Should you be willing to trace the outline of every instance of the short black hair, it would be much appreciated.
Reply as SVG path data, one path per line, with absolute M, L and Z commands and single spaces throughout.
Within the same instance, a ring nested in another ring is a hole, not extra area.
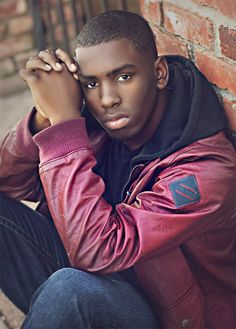
M 157 52 L 154 35 L 147 21 L 141 16 L 137 14 L 131 12 L 119 10 L 105 12 L 93 18 L 83 26 L 77 37 L 76 42 L 76 47 L 88 47 L 115 40 L 119 40 L 125 38 L 129 40 L 138 51 L 142 54 L 147 54 L 151 55 L 154 60 L 157 58 Z

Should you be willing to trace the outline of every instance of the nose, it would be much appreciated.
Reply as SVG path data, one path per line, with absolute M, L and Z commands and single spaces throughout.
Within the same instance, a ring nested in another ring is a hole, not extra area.
M 120 104 L 121 100 L 120 96 L 119 96 L 115 87 L 107 84 L 106 85 L 104 84 L 101 88 L 100 96 L 101 102 L 101 106 L 106 109 L 112 108 Z

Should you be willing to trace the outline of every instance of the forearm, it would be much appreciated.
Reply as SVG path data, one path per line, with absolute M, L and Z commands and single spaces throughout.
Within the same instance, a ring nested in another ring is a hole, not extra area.
M 40 174 L 50 211 L 67 252 L 73 266 L 90 271 L 97 271 L 105 273 L 122 270 L 131 266 L 135 263 L 140 254 L 137 233 L 135 226 L 126 219 L 122 214 L 122 209 L 118 214 L 112 212 L 112 207 L 104 200 L 103 195 L 105 187 L 104 183 L 100 176 L 96 175 L 92 170 L 96 162 L 91 144 L 88 139 L 80 130 L 85 130 L 82 123 L 84 119 L 79 119 L 49 129 L 41 134 L 35 136 L 36 143 L 39 145 L 41 162 Z M 72 130 L 78 134 L 70 135 Z M 63 140 L 60 139 L 63 135 Z M 77 145 L 76 149 L 73 148 Z
M 50 211 L 67 252 L 71 262 L 72 266 L 88 271 L 104 273 L 121 271 L 154 254 L 158 254 L 182 244 L 190 238 L 195 231 L 199 235 L 205 228 L 205 216 L 207 212 L 209 227 L 215 224 L 215 218 L 220 219 L 225 211 L 225 207 L 233 202 L 234 195 L 229 192 L 234 174 L 232 160 L 225 157 L 225 165 L 217 160 L 218 153 L 212 147 L 212 159 L 202 161 L 206 151 L 209 155 L 209 149 L 201 145 L 197 145 L 203 150 L 189 166 L 189 156 L 185 155 L 186 163 L 168 167 L 158 178 L 150 191 L 143 191 L 137 192 L 138 188 L 134 188 L 128 202 L 117 205 L 115 213 L 103 197 L 105 185 L 101 177 L 93 172 L 96 161 L 93 149 L 87 136 L 83 118 L 66 122 L 47 129 L 33 137 L 40 150 L 40 174 Z M 200 193 L 201 199 L 189 205 L 185 214 L 177 208 L 169 187 L 171 182 L 197 175 L 196 180 L 201 188 Z M 216 194 L 209 195 L 209 180 L 205 179 L 211 174 L 211 185 Z M 219 170 L 223 171 L 223 181 L 219 181 L 218 174 Z M 142 183 L 140 181 L 135 183 L 136 187 Z M 211 173 L 205 172 L 208 167 Z M 215 202 L 216 195 L 220 198 Z M 225 188 L 223 194 L 222 183 Z M 218 168 L 219 162 L 222 168 Z M 153 175 L 156 170 L 152 170 Z

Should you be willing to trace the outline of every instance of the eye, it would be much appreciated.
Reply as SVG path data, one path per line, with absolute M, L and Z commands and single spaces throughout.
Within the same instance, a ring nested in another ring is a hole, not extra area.
M 93 89 L 97 87 L 97 85 L 98 85 L 96 81 L 92 81 L 90 82 L 85 84 L 85 88 L 89 89 Z
M 131 79 L 132 75 L 130 74 L 124 74 L 120 75 L 117 79 L 117 81 L 124 82 L 122 81 L 126 81 L 130 79 Z

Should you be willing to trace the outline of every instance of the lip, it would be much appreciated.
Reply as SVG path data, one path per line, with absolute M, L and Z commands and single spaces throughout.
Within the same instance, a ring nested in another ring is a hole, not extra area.
M 127 115 L 123 114 L 116 114 L 111 116 L 110 116 L 105 119 L 104 122 L 105 126 L 110 129 L 112 130 L 119 129 L 123 128 L 129 123 L 130 119 Z

